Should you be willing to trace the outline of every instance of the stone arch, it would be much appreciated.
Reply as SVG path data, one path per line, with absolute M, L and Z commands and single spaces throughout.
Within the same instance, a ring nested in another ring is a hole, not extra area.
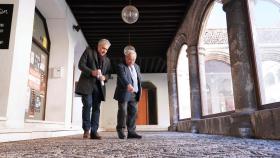
M 186 45 L 186 38 L 185 34 L 181 34 L 177 36 L 176 36 L 173 43 L 171 45 L 168 50 L 167 55 L 167 65 L 168 85 L 169 96 L 170 116 L 170 121 L 171 127 L 170 125 L 171 130 L 175 130 L 176 124 L 178 123 L 179 117 L 178 95 L 177 86 L 177 79 L 176 70 L 178 59 L 180 52 L 181 48 L 185 43 Z
M 189 47 L 193 46 L 197 46 L 197 44 L 198 44 L 201 31 L 203 28 L 205 16 L 209 15 L 208 14 L 209 8 L 212 4 L 215 1 L 213 0 L 206 0 L 202 1 L 194 1 L 192 7 L 191 7 L 189 12 L 186 17 L 181 28 L 182 28 L 182 32 L 186 34 L 187 40 L 186 42 Z M 201 8 L 198 10 L 194 8 L 196 8 Z
M 178 59 L 181 47 L 184 45 L 182 44 L 186 44 L 186 36 L 185 34 L 181 34 L 177 36 L 176 36 L 173 43 L 171 45 L 168 50 L 167 55 L 167 61 L 168 67 L 167 71 L 170 71 L 176 69 Z
M 207 9 L 209 6 L 213 1 L 214 0 L 205 0 L 203 1 L 193 1 L 193 3 L 189 9 L 188 13 L 185 18 L 183 22 L 178 30 L 177 34 L 173 40 L 167 52 L 167 64 L 168 86 L 169 95 L 170 117 L 170 125 L 169 130 L 177 130 L 177 125 L 179 121 L 179 109 L 178 102 L 177 81 L 176 68 L 181 47 L 185 44 L 189 47 L 190 47 L 191 45 L 193 50 L 193 46 L 197 47 L 198 40 L 200 35 L 202 23 L 203 18 L 206 13 Z M 197 8 L 201 8 L 198 11 Z

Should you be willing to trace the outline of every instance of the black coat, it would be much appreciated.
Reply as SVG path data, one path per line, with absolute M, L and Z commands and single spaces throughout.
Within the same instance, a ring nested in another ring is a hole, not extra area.
M 133 84 L 133 82 L 130 71 L 128 67 L 125 63 L 122 63 L 118 64 L 116 69 L 117 77 L 117 84 L 114 96 L 114 99 L 121 102 L 129 101 L 131 97 L 131 92 L 128 92 L 127 89 L 128 84 L 134 85 Z M 136 69 L 138 84 L 138 89 L 139 89 L 136 95 L 136 100 L 139 101 L 141 94 L 141 83 L 142 79 L 139 66 L 136 64 L 134 64 L 135 69 Z
M 81 74 L 78 82 L 76 86 L 75 93 L 82 95 L 86 95 L 90 94 L 94 91 L 92 90 L 97 90 L 102 91 L 102 95 L 100 99 L 105 102 L 106 94 L 106 87 L 101 85 L 100 81 L 95 77 L 92 76 L 91 73 L 93 70 L 100 69 L 98 58 L 97 50 L 89 48 L 87 48 L 84 52 L 80 59 L 78 66 L 81 71 Z M 105 57 L 103 62 L 102 73 L 106 78 L 105 82 L 109 79 L 110 73 L 111 65 L 110 61 L 108 57 Z

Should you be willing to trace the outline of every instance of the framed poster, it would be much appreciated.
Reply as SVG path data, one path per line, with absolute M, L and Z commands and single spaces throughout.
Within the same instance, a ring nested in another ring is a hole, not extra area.
M 9 49 L 9 44 L 11 28 L 12 20 L 13 8 L 13 4 L 0 4 L 0 49 Z

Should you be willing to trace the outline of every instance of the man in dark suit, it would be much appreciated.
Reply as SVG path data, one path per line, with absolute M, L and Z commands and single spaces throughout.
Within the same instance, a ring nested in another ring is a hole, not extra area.
M 119 139 L 124 139 L 125 137 L 124 130 L 126 126 L 127 128 L 128 133 L 127 138 L 135 138 L 140 139 L 143 137 L 136 133 L 136 120 L 138 108 L 138 105 L 137 105 L 141 95 L 141 80 L 142 80 L 139 66 L 135 63 L 136 57 L 137 55 L 135 51 L 130 49 L 131 50 L 125 50 L 125 62 L 118 65 L 116 69 L 117 75 L 117 84 L 114 96 L 114 99 L 118 101 L 118 105 L 117 124 L 116 128 L 118 135 Z
M 109 79 L 111 64 L 109 59 L 106 54 L 111 44 L 107 39 L 101 39 L 98 44 L 96 49 L 87 48 L 84 52 L 80 59 L 78 67 L 81 71 L 81 73 L 75 92 L 82 96 L 83 109 L 82 110 L 82 116 L 83 122 L 82 127 L 84 131 L 83 138 L 101 139 L 97 132 L 99 126 L 100 108 L 101 101 L 105 101 L 106 90 L 104 83 Z M 91 111 L 91 116 L 89 115 Z

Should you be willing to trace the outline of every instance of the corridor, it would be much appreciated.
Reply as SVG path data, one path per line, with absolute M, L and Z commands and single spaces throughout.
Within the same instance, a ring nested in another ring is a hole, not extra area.
M 173 132 L 139 132 L 143 135 L 143 139 L 140 140 L 132 139 L 119 140 L 115 132 L 102 132 L 101 135 L 104 139 L 100 140 L 82 139 L 81 135 L 53 138 L 22 141 L 3 143 L 0 144 L 0 158 L 38 157 L 43 158 L 48 157 L 69 157 L 67 158 L 97 157 L 171 157 L 175 158 L 184 157 L 231 157 L 243 158 L 248 157 L 271 157 L 276 158 L 280 157 L 280 141 L 276 140 L 247 139 L 214 135 L 197 134 Z

